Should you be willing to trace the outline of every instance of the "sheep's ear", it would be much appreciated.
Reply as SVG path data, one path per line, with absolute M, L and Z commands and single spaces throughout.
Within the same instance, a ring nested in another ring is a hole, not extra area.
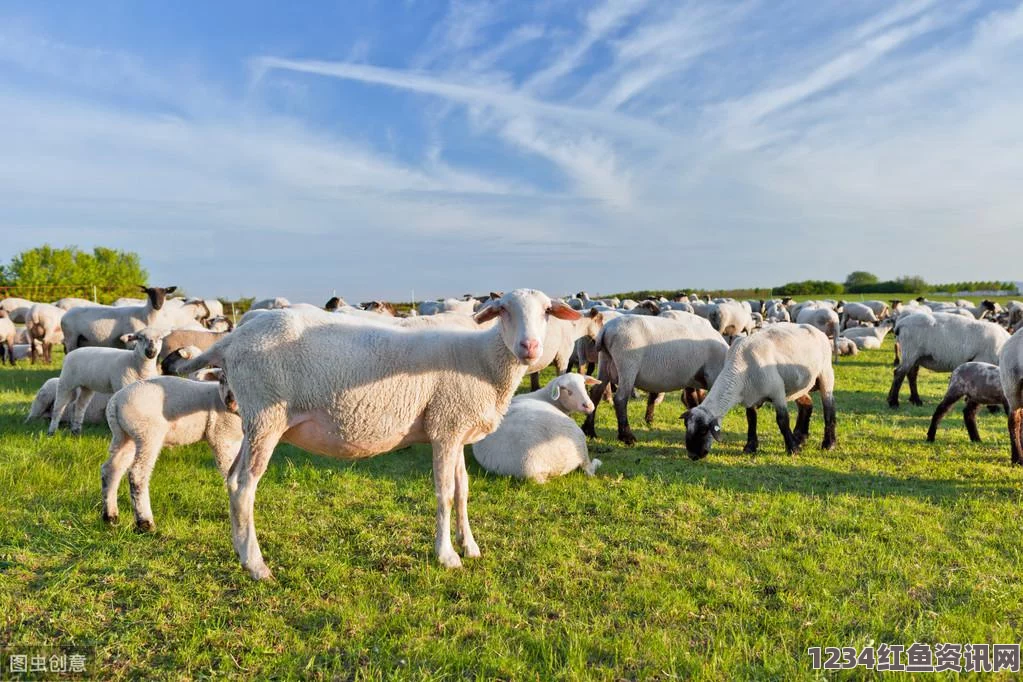
M 147 293 L 148 293 L 148 288 L 144 285 L 139 285 L 139 288 L 142 292 Z
M 558 400 L 560 396 L 560 386 L 556 383 L 552 383 L 550 393 L 552 400 Z
M 597 378 L 589 375 L 584 375 L 584 384 L 590 386 L 597 385 L 602 382 Z
M 177 286 L 169 286 L 171 287 L 166 287 L 164 291 L 165 291 L 166 294 L 170 294 L 176 291 L 177 290 Z
M 712 436 L 715 440 L 720 442 L 722 438 L 720 420 L 715 420 L 711 427 L 711 432 Z
M 126 345 L 131 342 L 137 340 L 137 336 L 133 333 L 128 334 L 120 335 L 119 340 L 122 344 Z
M 479 311 L 474 314 L 474 319 L 479 325 L 497 317 L 504 308 L 503 304 L 495 302 L 488 305 L 483 306 Z
M 550 315 L 566 321 L 574 321 L 579 319 L 583 316 L 577 311 L 572 308 L 566 303 L 560 300 L 556 300 L 552 302 L 548 311 Z
M 205 369 L 201 369 L 193 373 L 192 377 L 198 381 L 219 381 L 223 370 L 216 368 L 209 368 Z

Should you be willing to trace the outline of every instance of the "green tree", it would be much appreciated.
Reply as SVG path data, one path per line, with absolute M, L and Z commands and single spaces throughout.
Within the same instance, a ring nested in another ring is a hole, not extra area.
M 841 283 L 822 280 L 808 280 L 799 282 L 791 282 L 772 289 L 772 295 L 779 295 L 790 296 L 797 295 L 836 295 L 844 293 L 844 288 Z
M 100 303 L 109 303 L 123 296 L 139 296 L 138 286 L 148 282 L 148 273 L 142 268 L 138 254 L 97 246 L 90 254 L 75 247 L 57 248 L 47 245 L 19 253 L 0 271 L 0 275 L 13 294 L 36 300 L 48 301 L 70 296 L 92 299 L 95 290 Z
M 869 272 L 863 271 L 854 271 L 847 276 L 844 284 L 846 291 L 854 293 L 859 292 L 863 287 L 867 287 L 879 283 L 879 278 L 875 275 Z

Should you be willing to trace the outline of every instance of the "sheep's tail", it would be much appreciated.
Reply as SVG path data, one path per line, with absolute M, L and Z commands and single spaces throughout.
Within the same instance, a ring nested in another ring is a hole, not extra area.
M 183 376 L 207 367 L 218 367 L 223 368 L 225 360 L 225 352 L 232 340 L 232 336 L 228 335 L 203 352 L 194 357 L 192 357 L 179 364 L 174 368 L 176 374 Z M 195 347 L 188 347 L 180 349 L 190 353 L 190 349 Z M 183 353 L 180 357 L 184 358 L 186 357 Z
M 593 458 L 584 468 L 585 473 L 589 476 L 594 476 L 597 470 L 602 464 L 601 459 Z
M 125 435 L 119 421 L 117 413 L 119 401 L 111 397 L 105 408 L 105 417 L 112 434 L 112 443 L 119 443 L 124 441 Z
M 604 340 L 606 327 L 602 326 L 598 332 L 594 340 L 594 346 L 595 352 L 599 354 L 602 350 L 606 350 L 604 344 Z

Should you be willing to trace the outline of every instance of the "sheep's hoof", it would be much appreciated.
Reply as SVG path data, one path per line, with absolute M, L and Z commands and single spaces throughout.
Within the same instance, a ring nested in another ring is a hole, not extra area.
M 824 441 L 821 446 L 821 450 L 829 451 L 834 449 L 836 446 L 836 441 Z
M 750 441 L 752 442 L 747 442 L 743 449 L 743 454 L 754 454 L 758 451 L 759 445 L 758 441 Z
M 257 565 L 251 567 L 243 566 L 249 573 L 252 579 L 259 581 L 260 580 L 267 580 L 273 577 L 271 572 L 263 562 L 261 562 Z
M 628 446 L 633 446 L 637 441 L 634 435 L 630 432 L 620 433 L 617 438 L 624 444 Z
M 928 434 L 926 438 L 926 442 L 930 443 L 934 443 L 936 439 L 936 436 L 932 434 Z
M 74 428 L 73 426 L 70 430 L 70 434 L 73 436 L 80 437 L 81 435 L 81 428 Z
M 1023 466 L 1023 459 L 1014 459 L 1012 460 L 1011 461 L 1010 466 Z
M 112 525 L 116 525 L 119 521 L 119 515 L 115 513 L 111 515 L 104 511 L 103 514 L 103 520 L 108 524 Z
M 899 401 L 897 400 L 888 400 L 888 405 L 891 409 L 895 409 L 899 408 Z
M 141 533 L 149 533 L 155 531 L 156 526 L 154 521 L 149 519 L 139 520 L 136 523 L 136 530 Z
M 478 546 L 474 541 L 470 543 L 463 543 L 463 556 L 466 558 L 480 558 L 481 552 Z
M 919 398 L 915 398 L 915 399 L 911 397 L 909 401 L 912 405 L 919 406 L 923 406 L 924 402 Z
M 462 568 L 462 563 L 461 559 L 454 550 L 449 548 L 449 549 L 438 554 L 438 562 L 446 568 L 451 569 Z

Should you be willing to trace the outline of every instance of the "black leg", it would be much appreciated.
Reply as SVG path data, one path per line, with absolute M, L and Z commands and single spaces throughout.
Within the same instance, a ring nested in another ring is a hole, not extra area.
M 648 393 L 647 404 L 645 416 L 645 421 L 648 426 L 652 425 L 654 420 L 655 408 L 663 399 L 664 393 Z
M 590 438 L 596 437 L 595 428 L 595 418 L 597 409 L 606 392 L 609 387 L 609 382 L 604 381 L 599 384 L 593 385 L 590 390 L 590 398 L 594 406 L 594 410 L 588 415 L 587 415 L 581 428 L 585 435 Z
M 747 441 L 743 451 L 747 454 L 753 454 L 757 452 L 759 445 L 757 430 L 757 409 L 752 408 L 746 408 L 747 428 Z
M 898 367 L 901 363 L 901 353 L 900 344 L 896 340 L 894 347 L 894 357 L 893 366 Z
M 917 378 L 920 367 L 915 365 L 907 374 L 910 388 L 910 403 L 917 406 L 922 406 L 923 402 L 920 397 L 917 388 Z
M 784 406 L 780 408 L 776 407 L 776 420 L 780 431 L 783 437 L 785 443 L 786 451 L 790 454 L 795 454 L 799 448 L 795 441 L 789 422 L 789 416 L 787 408 Z
M 613 401 L 615 409 L 618 425 L 618 439 L 627 445 L 635 445 L 636 439 L 631 430 L 628 419 L 628 409 L 629 395 L 620 388 L 615 394 Z
M 802 446 L 805 442 L 809 433 L 809 426 L 813 408 L 812 400 L 808 395 L 796 401 L 798 409 L 795 429 L 793 433 L 797 446 Z
M 1011 449 L 1011 465 L 1023 465 L 1023 453 L 1021 453 L 1021 426 L 1023 426 L 1023 408 L 1011 410 L 1008 419 L 1008 425 Z
M 927 442 L 934 442 L 939 424 L 962 396 L 948 393 L 938 405 L 932 417 L 927 434 Z
M 824 450 L 832 450 L 835 446 L 837 441 L 836 430 L 836 408 L 833 394 L 825 394 L 821 394 L 825 432 L 821 447 Z
M 539 372 L 535 372 L 530 375 L 530 390 L 533 391 L 539 390 L 540 388 Z
M 963 415 L 964 415 L 964 422 L 971 441 L 972 442 L 983 442 L 978 431 L 976 419 L 980 404 L 971 400 L 967 400 Z
M 897 408 L 899 405 L 899 393 L 903 382 L 906 376 L 906 373 L 900 366 L 893 371 L 893 381 L 888 396 L 888 405 L 892 408 Z

